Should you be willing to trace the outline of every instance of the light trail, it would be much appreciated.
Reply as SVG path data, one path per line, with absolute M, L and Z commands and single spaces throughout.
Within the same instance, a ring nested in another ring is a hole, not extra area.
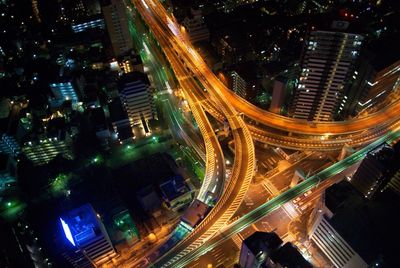
M 399 127 L 393 131 L 386 134 L 369 145 L 343 160 L 336 163 L 322 171 L 302 182 L 294 187 L 279 195 L 253 210 L 227 226 L 214 237 L 203 244 L 201 248 L 195 250 L 185 256 L 175 263 L 176 267 L 184 267 L 204 254 L 213 249 L 234 235 L 238 233 L 269 214 L 286 203 L 304 194 L 311 189 L 317 186 L 322 182 L 342 172 L 356 163 L 362 160 L 369 151 L 375 148 L 384 142 L 392 143 L 400 138 L 400 129 Z
M 235 159 L 231 176 L 225 189 L 223 194 L 216 205 L 202 222 L 195 228 L 193 232 L 158 261 L 155 265 L 157 267 L 167 267 L 173 265 L 176 260 L 198 247 L 215 234 L 229 219 L 234 214 L 241 203 L 253 177 L 255 157 L 251 135 L 243 121 L 233 107 L 229 105 L 219 91 L 211 88 L 209 90 L 210 95 L 218 104 L 231 127 L 235 143 Z M 139 1 L 133 1 L 144 19 L 150 27 L 153 34 L 157 39 L 180 81 L 187 81 L 183 78 L 187 77 L 186 71 L 182 67 L 180 61 L 185 59 L 178 57 L 170 45 L 185 46 L 177 37 L 173 42 L 164 38 L 164 32 L 167 31 L 173 35 L 174 28 L 170 24 L 164 28 L 159 30 L 154 23 L 154 17 L 147 11 L 142 9 Z M 178 75 L 180 70 L 184 71 L 182 76 Z M 187 51 L 181 55 L 185 56 Z M 168 255 L 174 256 L 171 259 Z M 185 93 L 191 93 L 191 89 L 190 91 Z M 223 178 L 218 181 L 223 181 Z M 219 174 L 223 176 L 226 174 Z
M 371 125 L 371 118 L 351 120 L 344 122 L 314 123 L 310 124 L 305 121 L 288 118 L 269 113 L 249 104 L 235 95 L 220 82 L 200 57 L 196 57 L 196 53 L 188 42 L 183 42 L 179 28 L 171 20 L 165 10 L 159 2 L 155 3 L 151 10 L 143 10 L 139 2 L 133 0 L 136 7 L 160 44 L 170 63 L 175 72 L 180 69 L 184 71 L 182 77 L 191 77 L 195 76 L 206 89 L 206 93 L 201 91 L 207 102 L 213 101 L 217 109 L 229 122 L 235 142 L 235 161 L 231 178 L 227 187 L 216 206 L 197 228 L 184 240 L 156 262 L 155 267 L 181 267 L 193 260 L 194 254 L 201 254 L 209 250 L 214 244 L 208 244 L 214 241 L 215 235 L 228 220 L 227 216 L 232 214 L 243 199 L 244 193 L 243 189 L 236 189 L 242 185 L 247 191 L 249 176 L 251 180 L 253 170 L 249 168 L 254 166 L 254 149 L 252 143 L 251 134 L 236 110 L 242 111 L 248 118 L 277 129 L 283 130 L 287 132 L 316 136 L 317 135 L 346 135 L 364 131 L 367 127 L 371 132 L 369 141 L 377 136 L 381 130 L 375 131 L 378 121 L 380 127 L 387 127 L 385 131 L 391 128 L 399 117 L 397 111 L 393 115 L 393 107 L 378 114 Z M 233 231 L 238 232 L 250 222 L 269 213 L 284 203 L 305 192 L 333 174 L 337 174 L 347 164 L 359 161 L 364 155 L 355 155 L 340 162 L 343 166 L 333 166 L 319 173 L 320 177 L 314 176 L 290 190 L 268 202 L 259 209 L 254 210 L 247 216 L 238 220 L 238 224 L 227 229 L 226 233 Z M 361 138 L 368 141 L 368 135 Z M 325 143 L 326 146 L 331 146 L 331 143 Z M 194 53 L 188 52 L 190 47 Z

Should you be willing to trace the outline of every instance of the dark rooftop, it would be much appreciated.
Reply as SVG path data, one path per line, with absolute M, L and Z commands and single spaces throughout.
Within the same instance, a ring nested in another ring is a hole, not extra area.
M 299 251 L 292 243 L 288 242 L 287 242 L 274 253 L 271 255 L 271 259 L 276 263 L 279 263 L 282 267 L 299 268 L 312 268 L 312 265 L 305 259 L 304 258 Z
M 125 111 L 119 98 L 117 98 L 108 104 L 110 115 L 111 122 L 114 122 L 122 120 L 128 119 L 128 115 L 126 111 Z
M 178 197 L 189 190 L 185 187 L 185 185 L 184 181 L 182 177 L 183 176 L 177 175 L 167 181 L 159 185 L 161 191 L 163 195 L 167 200 L 171 201 Z
M 334 215 L 329 221 L 334 228 L 363 259 L 368 263 L 382 256 L 385 267 L 400 267 L 400 261 L 398 258 L 398 246 L 397 244 L 400 239 L 400 234 L 396 231 L 400 225 L 400 218 L 393 215 L 394 211 L 400 211 L 400 197 L 388 189 L 384 194 L 378 196 L 373 200 L 369 200 L 365 199 L 353 191 L 348 190 L 350 183 L 346 181 L 342 181 L 341 183 L 333 185 L 327 189 L 326 196 L 327 200 L 332 198 L 329 196 L 343 197 L 342 201 L 336 210 Z M 341 191 L 348 192 L 342 195 Z
M 126 74 L 125 74 L 120 78 L 118 82 L 119 88 L 120 88 L 124 87 L 122 86 L 128 83 L 139 81 L 143 82 L 145 84 L 149 85 L 150 83 L 147 76 L 143 73 L 139 72 L 131 72 Z
M 277 234 L 273 232 L 261 232 L 257 231 L 243 241 L 243 242 L 254 255 L 257 255 L 260 251 L 264 251 L 268 253 L 270 253 L 278 248 L 282 243 L 283 242 Z
M 325 197 L 325 204 L 332 213 L 334 213 L 339 209 L 347 205 L 345 201 L 350 197 L 353 196 L 359 196 L 358 192 L 357 192 L 351 184 L 346 181 L 342 181 L 342 182 L 334 184 L 326 190 Z

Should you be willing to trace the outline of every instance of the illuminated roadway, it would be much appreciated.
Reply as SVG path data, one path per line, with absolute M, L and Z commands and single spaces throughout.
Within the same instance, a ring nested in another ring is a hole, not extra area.
M 162 6 L 157 2 L 133 0 L 136 7 L 160 44 L 172 67 L 181 80 L 190 77 L 192 71 L 210 95 L 206 100 L 212 99 L 228 121 L 235 141 L 235 160 L 232 175 L 221 198 L 215 207 L 192 233 L 165 255 L 158 259 L 154 267 L 182 267 L 197 257 L 210 249 L 215 238 L 209 239 L 221 229 L 239 205 L 247 188 L 253 174 L 254 160 L 254 149 L 249 131 L 244 122 L 235 109 L 238 98 L 223 85 L 208 68 L 196 52 L 180 34 L 176 24 L 170 19 Z M 334 122 L 309 125 L 304 121 L 278 116 L 281 126 L 276 126 L 272 117 L 277 115 L 271 113 L 271 118 L 260 118 L 261 111 L 257 111 L 257 116 L 252 114 L 251 109 L 245 111 L 247 116 L 272 127 L 291 132 L 318 135 L 340 135 L 358 132 L 367 128 L 375 129 L 377 122 L 391 126 L 396 114 L 391 113 L 393 109 L 387 109 L 374 115 L 373 125 L 371 125 L 371 119 L 367 120 L 360 119 L 347 122 Z M 226 233 L 235 233 L 246 227 L 250 223 L 269 213 L 283 204 L 304 193 L 322 181 L 342 171 L 349 165 L 361 160 L 367 150 L 371 145 L 312 177 L 295 187 L 273 199 L 240 219 L 226 229 Z M 388 139 L 394 134 L 385 134 L 384 138 Z M 226 239 L 227 235 L 224 231 L 221 236 Z M 248 107 L 242 103 L 242 109 Z M 376 146 L 376 141 L 372 144 Z
M 211 97 L 216 102 L 227 119 L 233 135 L 235 143 L 235 158 L 231 175 L 229 179 L 222 195 L 215 206 L 202 222 L 182 241 L 165 255 L 158 259 L 154 266 L 161 267 L 175 266 L 174 262 L 200 246 L 215 234 L 219 229 L 223 227 L 236 211 L 243 199 L 253 177 L 255 157 L 253 144 L 251 136 L 244 122 L 235 110 L 230 106 L 219 92 L 211 88 L 209 91 Z M 201 106 L 201 101 L 195 99 L 194 95 L 191 95 L 191 88 L 190 84 L 185 84 L 187 80 L 190 83 L 191 79 L 186 79 L 187 73 L 177 62 L 181 60 L 170 46 L 171 40 L 164 39 L 163 33 L 165 29 L 159 29 L 155 27 L 151 29 L 161 46 L 164 52 L 180 82 L 183 83 L 183 88 L 186 96 L 192 104 Z M 135 5 L 148 25 L 153 25 L 154 18 L 142 1 L 132 1 Z M 209 120 L 206 117 L 202 120 Z M 155 261 L 150 259 L 151 262 Z
M 225 227 L 215 236 L 211 239 L 207 241 L 199 248 L 188 254 L 175 263 L 176 267 L 184 267 L 204 254 L 219 245 L 223 242 L 269 214 L 286 203 L 304 194 L 311 189 L 319 186 L 320 183 L 340 173 L 349 167 L 363 159 L 367 152 L 378 146 L 384 142 L 392 142 L 400 138 L 400 129 L 398 126 L 397 129 L 386 134 L 374 142 L 341 161 L 336 163 L 281 194 L 253 210 L 234 222 Z
M 167 90 L 163 91 L 168 97 L 161 100 L 169 119 L 170 125 L 173 129 L 173 134 L 176 134 L 195 150 L 198 155 L 204 160 L 206 169 L 202 185 L 197 195 L 197 199 L 206 202 L 207 195 L 211 193 L 214 198 L 218 198 L 222 192 L 225 176 L 225 160 L 218 140 L 203 110 L 189 91 L 186 97 L 190 105 L 192 113 L 197 123 L 203 138 L 204 146 L 198 138 L 192 126 L 189 126 L 187 121 L 182 122 L 182 116 L 176 116 L 176 112 L 180 113 L 171 105 L 171 101 L 175 104 L 174 98 L 171 97 L 172 91 L 169 87 L 175 84 L 173 80 L 168 78 L 166 71 L 163 67 L 164 57 L 159 53 L 158 49 L 153 47 L 147 35 L 143 33 L 147 30 L 136 19 L 136 29 L 132 33 L 137 47 L 142 47 L 142 59 L 150 66 L 150 72 L 154 81 L 160 89 L 166 87 Z M 190 89 L 190 85 L 186 80 L 178 79 L 183 89 Z
M 290 133 L 309 135 L 312 137 L 279 138 L 280 135 L 275 135 L 266 130 L 261 127 L 254 124 L 251 129 L 257 129 L 257 133 L 262 133 L 262 137 L 254 136 L 257 140 L 277 145 L 283 141 L 287 140 L 280 145 L 290 148 L 305 148 L 311 145 L 315 149 L 338 149 L 346 143 L 353 143 L 352 146 L 363 145 L 377 138 L 376 133 L 396 122 L 400 119 L 400 113 L 397 112 L 400 108 L 400 101 L 395 102 L 381 110 L 368 116 L 361 118 L 357 118 L 339 122 L 309 122 L 302 120 L 281 116 L 264 110 L 257 107 L 236 95 L 223 84 L 208 67 L 196 51 L 182 34 L 177 27 L 174 33 L 171 29 L 166 28 L 167 25 L 177 25 L 173 17 L 169 16 L 162 4 L 154 0 L 143 0 L 142 3 L 146 3 L 147 11 L 151 10 L 155 16 L 158 16 L 159 25 L 152 25 L 152 30 L 155 27 L 164 28 L 163 35 L 170 40 L 185 39 L 185 42 L 180 42 L 178 47 L 174 44 L 174 49 L 184 58 L 188 67 L 196 76 L 207 89 L 213 88 L 222 94 L 225 99 L 236 109 L 246 115 L 247 118 L 269 128 L 280 130 Z M 343 136 L 345 137 L 334 137 L 338 140 L 325 140 L 320 137 L 314 138 L 314 136 Z M 207 104 L 208 108 L 213 105 Z M 357 135 L 355 137 L 346 135 Z M 371 133 L 365 133 L 366 130 Z M 313 141 L 304 141 L 308 139 Z

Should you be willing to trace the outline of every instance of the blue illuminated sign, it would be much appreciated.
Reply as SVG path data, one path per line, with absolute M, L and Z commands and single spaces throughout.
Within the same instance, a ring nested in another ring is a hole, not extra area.
M 74 247 L 75 246 L 75 242 L 72 236 L 72 234 L 68 225 L 61 217 L 60 220 L 60 221 L 62 225 L 64 232 L 64 233 L 66 237 L 71 243 Z

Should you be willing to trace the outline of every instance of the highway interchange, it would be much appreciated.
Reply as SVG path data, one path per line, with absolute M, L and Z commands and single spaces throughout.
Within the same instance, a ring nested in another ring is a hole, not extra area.
M 185 37 L 179 31 L 178 25 L 158 1 L 148 0 L 132 0 L 132 2 L 153 35 L 157 40 L 175 74 L 198 125 L 204 140 L 206 151 L 206 172 L 205 179 L 198 198 L 204 201 L 210 190 L 218 193 L 218 202 L 205 219 L 184 239 L 164 255 L 157 254 L 147 259 L 155 267 L 183 267 L 266 215 L 325 181 L 361 160 L 368 151 L 383 142 L 399 138 L 398 129 L 398 113 L 393 113 L 397 108 L 397 102 L 383 110 L 364 118 L 343 122 L 315 123 L 309 124 L 302 121 L 276 115 L 260 109 L 237 97 L 217 79 Z M 227 225 L 228 221 L 236 213 L 253 178 L 255 162 L 253 139 L 270 144 L 293 149 L 306 148 L 317 150 L 340 149 L 345 143 L 357 146 L 371 143 L 345 159 L 334 164 L 292 188 L 282 193 Z M 205 109 L 217 119 L 228 122 L 234 141 L 235 160 L 230 178 L 225 186 L 225 160 L 218 140 L 205 113 Z M 281 130 L 296 135 L 289 137 L 278 134 Z M 276 128 L 277 132 L 267 130 L 262 124 L 267 125 L 271 128 Z M 330 141 L 330 137 L 336 135 L 338 139 Z M 241 116 L 245 113 L 246 123 Z

